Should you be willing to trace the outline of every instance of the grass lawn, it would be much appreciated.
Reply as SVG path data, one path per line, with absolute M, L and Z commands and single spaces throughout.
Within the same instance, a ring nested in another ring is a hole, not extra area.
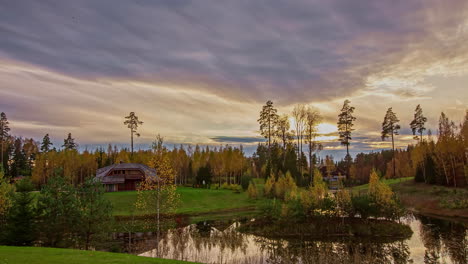
M 393 185 L 402 182 L 408 181 L 414 179 L 414 177 L 404 177 L 406 178 L 390 179 L 385 179 L 382 181 L 388 185 Z M 363 184 L 365 185 L 361 185 L 353 187 L 352 186 L 352 191 L 358 192 L 361 191 L 366 190 L 369 188 L 369 184 Z
M 180 194 L 181 200 L 181 204 L 175 213 L 194 215 L 226 210 L 243 209 L 256 209 L 256 207 L 266 200 L 264 199 L 253 200 L 249 199 L 246 192 L 236 193 L 230 190 L 214 190 L 186 187 L 178 187 L 176 191 Z M 113 213 L 117 216 L 131 216 L 137 196 L 137 191 L 129 191 L 127 192 L 118 192 L 106 193 L 105 196 L 112 202 L 114 210 Z M 139 214 L 138 212 L 134 212 L 135 215 Z
M 157 263 L 166 264 L 191 263 L 181 261 L 161 259 L 142 257 L 135 256 L 130 254 L 112 253 L 92 251 L 86 251 L 67 249 L 32 247 L 12 247 L 0 246 L 0 264 L 21 264 L 25 263 L 30 264 L 60 264 L 64 263 L 71 264 L 76 264 L 91 263 L 95 264 L 116 263 L 123 263 L 148 264 Z

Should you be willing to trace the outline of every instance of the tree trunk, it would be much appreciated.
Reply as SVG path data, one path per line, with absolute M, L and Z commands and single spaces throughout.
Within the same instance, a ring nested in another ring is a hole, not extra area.
M 156 246 L 156 252 L 158 258 L 159 256 L 159 245 L 160 221 L 160 183 L 158 178 L 157 183 L 158 181 L 157 188 L 157 229 Z
M 394 138 L 394 134 L 392 129 L 392 142 L 393 158 L 393 178 L 396 178 L 396 171 L 395 156 Z
M 133 158 L 133 133 L 134 133 L 132 128 L 131 131 L 131 155 Z
M 454 159 L 452 155 L 450 155 L 452 167 L 453 174 L 454 186 L 455 187 L 457 187 L 456 176 L 455 163 Z
M 4 147 L 3 136 L 0 140 L 1 145 L 0 158 L 1 159 L 0 164 L 5 171 L 5 168 L 3 168 L 3 158 L 4 160 L 3 149 Z M 1 134 L 1 130 L 0 132 Z

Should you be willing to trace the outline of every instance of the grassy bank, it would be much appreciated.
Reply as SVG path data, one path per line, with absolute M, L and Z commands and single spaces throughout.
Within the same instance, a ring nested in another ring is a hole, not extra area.
M 468 221 L 468 190 L 466 189 L 441 186 L 431 185 L 421 183 L 417 183 L 413 181 L 407 181 L 392 185 L 392 189 L 398 194 L 403 204 L 409 209 L 423 214 L 444 217 L 451 217 L 462 218 Z
M 391 186 L 391 185 L 398 184 L 402 182 L 406 182 L 414 179 L 414 177 L 404 177 L 406 178 L 390 179 L 385 179 L 381 181 L 384 182 L 384 183 Z M 362 185 L 356 186 L 352 188 L 353 192 L 360 192 L 365 191 L 369 188 L 369 184 L 366 184 Z
M 25 263 L 32 264 L 60 264 L 64 263 L 71 264 L 76 264 L 91 263 L 95 264 L 118 263 L 150 264 L 154 263 L 167 264 L 191 263 L 181 261 L 161 259 L 142 257 L 126 254 L 112 253 L 92 251 L 86 251 L 66 249 L 31 247 L 12 247 L 0 246 L 0 264 L 21 264 Z
M 178 214 L 192 215 L 194 216 L 206 214 L 217 213 L 225 214 L 231 211 L 238 212 L 255 210 L 258 206 L 265 202 L 265 199 L 253 200 L 249 199 L 246 192 L 236 193 L 230 190 L 213 190 L 197 188 L 183 187 L 178 187 L 177 191 L 180 195 L 181 203 L 176 212 Z M 113 205 L 114 210 L 113 212 L 115 216 L 128 216 L 133 214 L 138 215 L 142 213 L 134 210 L 134 206 L 137 196 L 137 191 L 129 191 L 127 192 L 120 192 L 106 193 L 105 196 L 110 200 Z

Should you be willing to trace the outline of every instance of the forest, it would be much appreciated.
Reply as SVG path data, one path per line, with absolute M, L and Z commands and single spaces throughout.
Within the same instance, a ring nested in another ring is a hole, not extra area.
M 468 186 L 467 150 L 468 146 L 468 111 L 462 123 L 457 124 L 442 112 L 439 118 L 437 134 L 433 136 L 431 130 L 424 134 L 426 120 L 419 105 L 415 108 L 414 119 L 410 125 L 416 141 L 403 149 L 390 149 L 358 154 L 353 158 L 348 154 L 342 160 L 336 160 L 331 156 L 319 156 L 323 147 L 321 142 L 317 141 L 317 127 L 322 120 L 319 110 L 303 105 L 297 105 L 291 114 L 279 115 L 272 102 L 268 101 L 260 112 L 259 122 L 261 135 L 265 137 L 265 143 L 259 143 L 255 152 L 251 157 L 244 153 L 243 146 L 224 146 L 180 145 L 164 151 L 175 172 L 175 184 L 192 186 L 203 183 L 232 184 L 241 184 L 243 178 L 268 178 L 271 174 L 276 177 L 290 173 L 298 186 L 307 186 L 312 182 L 315 168 L 321 168 L 326 177 L 335 171 L 347 177 L 344 184 L 349 186 L 367 183 L 373 168 L 381 177 L 390 178 L 415 177 L 416 181 L 440 185 L 459 187 Z M 158 142 L 163 143 L 163 137 L 157 135 L 151 149 L 133 151 L 133 132 L 131 149 L 108 145 L 107 149 L 101 148 L 79 150 L 77 143 L 70 132 L 66 137 L 62 146 L 54 146 L 47 133 L 40 142 L 30 138 L 15 137 L 11 131 L 6 114 L 2 112 L 0 121 L 1 163 L 6 177 L 10 179 L 21 176 L 30 176 L 36 186 L 40 186 L 53 176 L 61 176 L 71 183 L 77 185 L 94 176 L 97 169 L 109 165 L 121 162 L 129 162 L 147 164 L 155 154 Z M 338 115 L 339 142 L 348 149 L 352 142 L 353 125 L 357 118 L 353 116 L 354 108 L 347 99 Z M 382 139 L 397 137 L 400 126 L 398 119 L 389 107 L 382 126 Z M 136 133 L 136 127 L 131 130 Z

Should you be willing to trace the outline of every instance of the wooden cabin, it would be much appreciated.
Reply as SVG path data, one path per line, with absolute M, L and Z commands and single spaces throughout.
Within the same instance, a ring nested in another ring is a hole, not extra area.
M 129 191 L 136 190 L 141 182 L 148 177 L 156 177 L 156 170 L 149 167 L 145 165 L 136 163 L 119 163 L 98 169 L 96 173 L 96 179 L 100 181 L 104 185 L 107 192 L 122 191 Z

